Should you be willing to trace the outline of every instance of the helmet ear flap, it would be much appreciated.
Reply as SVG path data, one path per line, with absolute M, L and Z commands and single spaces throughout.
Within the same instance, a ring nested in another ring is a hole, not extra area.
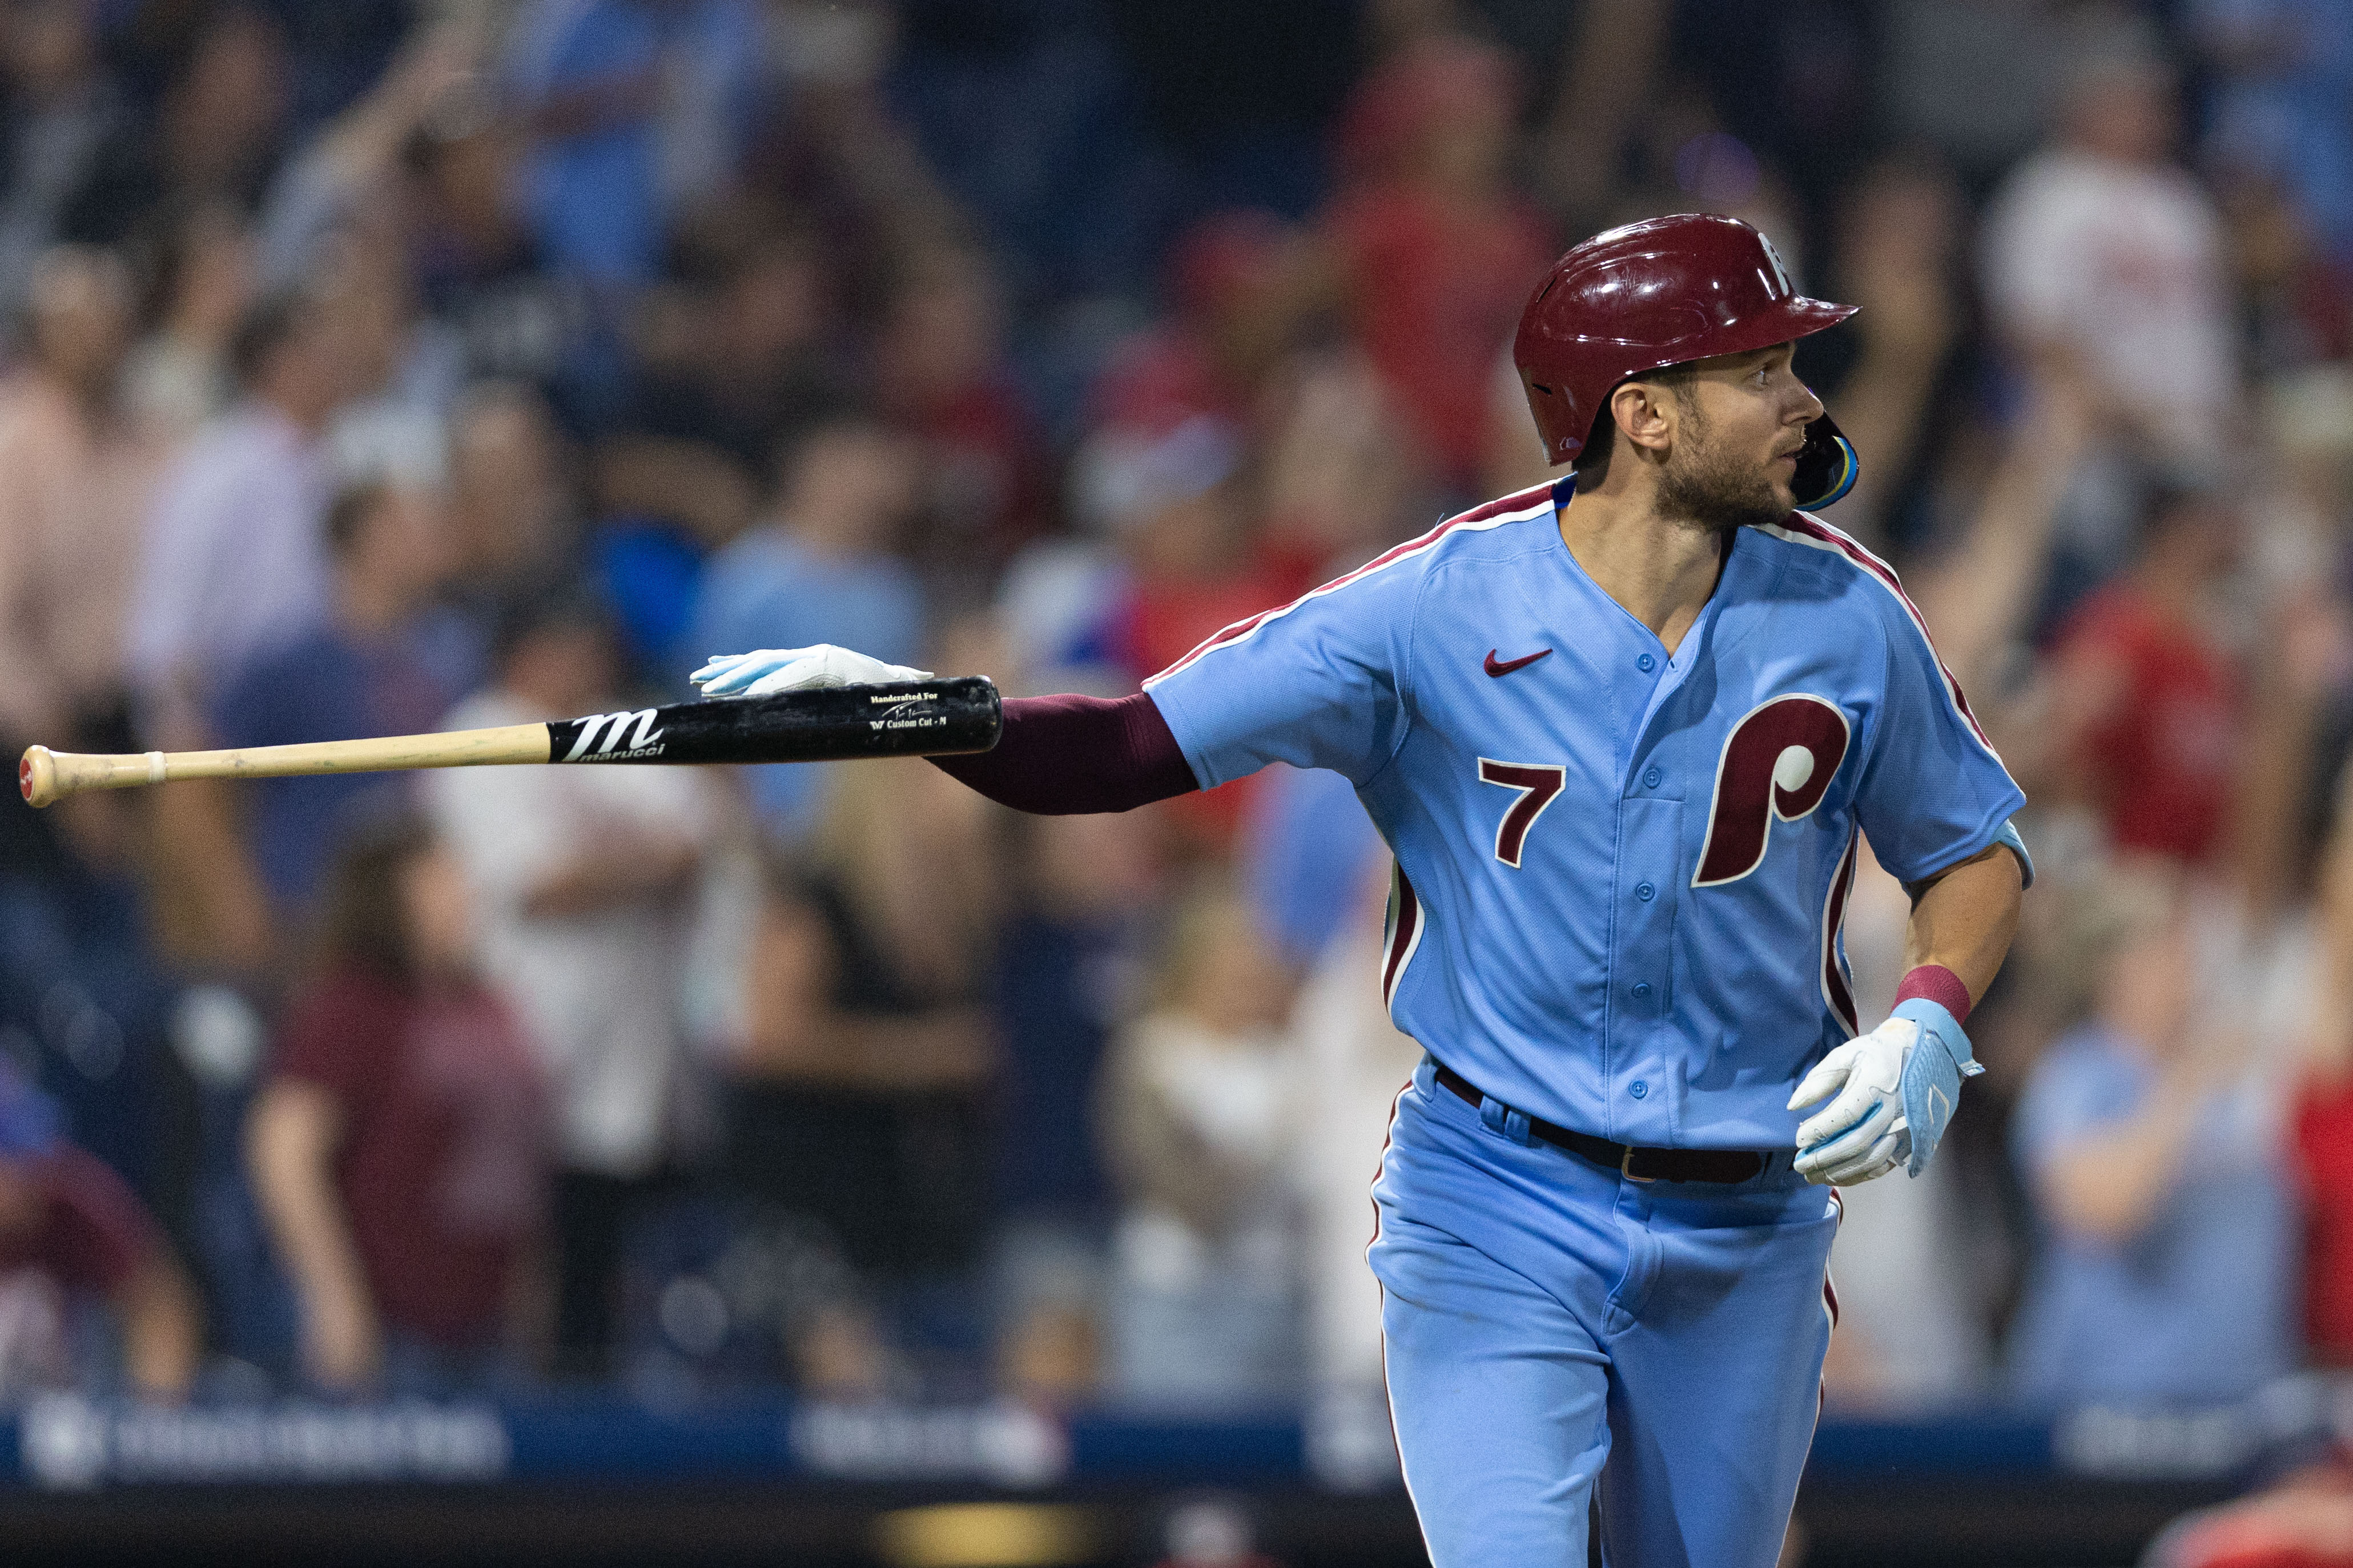
M 1791 485 L 1796 508 L 1807 510 L 1827 507 L 1845 496 L 1853 487 L 1859 476 L 1859 455 L 1827 414 L 1808 425 L 1806 441 L 1797 456 Z

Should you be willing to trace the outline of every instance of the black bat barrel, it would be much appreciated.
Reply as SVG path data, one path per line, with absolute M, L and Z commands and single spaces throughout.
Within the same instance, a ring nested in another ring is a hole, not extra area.
M 987 677 L 972 677 L 805 689 L 758 698 L 717 699 L 550 722 L 551 762 L 562 763 L 755 763 L 966 753 L 992 749 L 1002 732 L 1000 694 Z

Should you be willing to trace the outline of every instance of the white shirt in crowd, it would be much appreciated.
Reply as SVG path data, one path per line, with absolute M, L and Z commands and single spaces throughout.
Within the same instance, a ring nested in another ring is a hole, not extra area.
M 691 908 L 685 900 L 649 900 L 564 917 L 533 917 L 523 908 L 534 889 L 618 828 L 708 841 L 714 817 L 702 780 L 689 769 L 617 766 L 463 768 L 427 774 L 428 798 L 436 821 L 461 858 L 476 892 L 481 960 L 488 978 L 508 996 L 531 1031 L 557 1091 L 562 1158 L 568 1168 L 622 1177 L 648 1174 L 669 1153 L 686 1067 L 681 982 L 688 964 Z M 545 719 L 503 693 L 489 690 L 462 702 L 446 720 L 450 729 L 503 726 Z
M 1202 1235 L 1181 1216 L 1145 1195 L 1131 1205 L 1121 1221 L 1114 1249 L 1122 1271 L 1139 1284 L 1163 1292 L 1198 1289 L 1210 1272 L 1279 1294 L 1287 1290 L 1295 1273 L 1295 1213 L 1287 1163 L 1299 1110 L 1296 1058 L 1280 1036 L 1271 1032 L 1236 1038 L 1213 1035 L 1180 1014 L 1158 1013 L 1136 1021 L 1120 1049 L 1131 1055 L 1134 1091 L 1154 1102 L 1150 1114 L 1169 1119 L 1198 1143 L 1233 1194 L 1221 1236 Z M 1182 1181 L 1182 1173 L 1160 1171 L 1159 1181 Z
M 2041 153 L 2022 163 L 1997 195 L 1986 219 L 1983 275 L 1989 305 L 2003 330 L 2028 342 L 2060 342 L 2073 348 L 2106 392 L 2138 410 L 2174 454 L 2190 461 L 2217 458 L 2237 386 L 2222 225 L 2211 200 L 2186 171 L 2122 163 L 2073 148 Z

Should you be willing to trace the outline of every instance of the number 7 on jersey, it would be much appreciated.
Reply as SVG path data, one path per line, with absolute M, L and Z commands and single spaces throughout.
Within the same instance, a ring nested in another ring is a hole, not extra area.
M 1566 769 L 1561 765 L 1513 763 L 1481 758 L 1478 766 L 1481 781 L 1517 791 L 1519 795 L 1506 810 L 1497 828 L 1494 849 L 1495 858 L 1509 868 L 1519 868 L 1525 837 L 1540 815 L 1563 788 Z

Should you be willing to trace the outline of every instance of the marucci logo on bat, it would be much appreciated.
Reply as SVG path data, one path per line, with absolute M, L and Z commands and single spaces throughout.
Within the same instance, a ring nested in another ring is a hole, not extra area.
M 648 709 L 633 711 L 590 715 L 575 721 L 581 727 L 572 748 L 560 761 L 568 763 L 584 760 L 617 760 L 659 753 L 663 731 L 653 729 L 658 710 Z M 620 743 L 634 721 L 635 733 L 625 747 Z

